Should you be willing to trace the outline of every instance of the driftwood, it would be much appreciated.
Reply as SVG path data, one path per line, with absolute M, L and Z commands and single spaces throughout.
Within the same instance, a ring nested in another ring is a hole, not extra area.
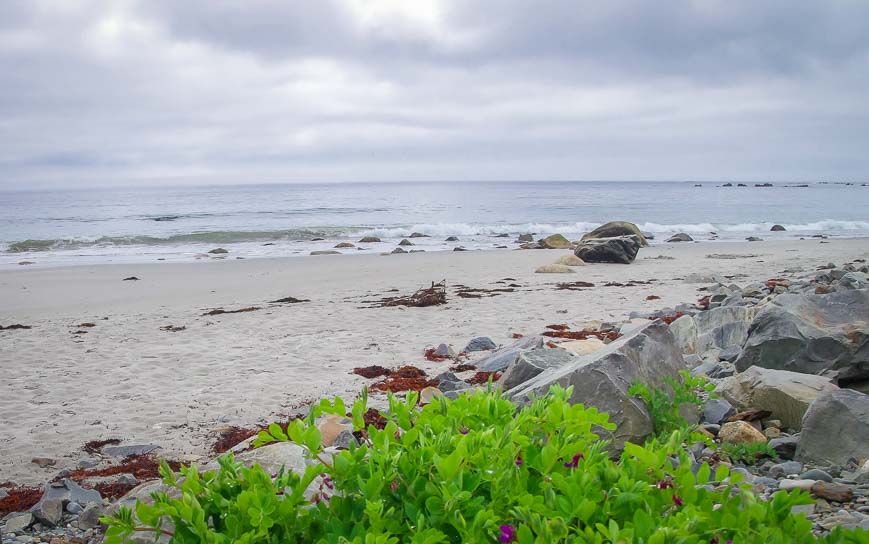
M 432 282 L 431 287 L 419 289 L 412 295 L 408 297 L 400 297 L 383 299 L 381 306 L 400 306 L 423 307 L 446 304 L 446 281 L 442 280 L 441 282 L 437 283 Z

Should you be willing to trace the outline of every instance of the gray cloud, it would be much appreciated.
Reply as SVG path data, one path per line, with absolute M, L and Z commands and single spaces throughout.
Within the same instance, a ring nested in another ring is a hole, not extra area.
M 483 179 L 763 179 L 866 178 L 869 171 L 869 37 L 864 30 L 869 4 L 855 1 L 753 2 L 630 1 L 616 2 L 521 1 L 351 0 L 311 2 L 199 0 L 106 2 L 85 0 L 64 2 L 6 0 L 0 12 L 0 188 L 166 182 L 205 183 L 332 180 Z

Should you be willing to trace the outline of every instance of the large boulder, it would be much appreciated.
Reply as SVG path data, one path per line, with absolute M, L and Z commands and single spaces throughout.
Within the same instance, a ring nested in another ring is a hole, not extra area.
M 679 346 L 683 354 L 697 354 L 697 349 L 698 334 L 696 325 L 692 316 L 688 315 L 683 315 L 670 324 L 670 330 L 674 335 Z
M 641 443 L 653 430 L 653 423 L 643 402 L 628 393 L 631 383 L 638 382 L 654 386 L 663 386 L 664 377 L 674 377 L 685 367 L 681 352 L 667 324 L 657 319 L 645 327 L 615 341 L 600 350 L 585 356 L 574 358 L 562 366 L 545 370 L 509 393 L 510 397 L 517 402 L 527 402 L 534 396 L 546 394 L 552 385 L 558 384 L 563 387 L 574 387 L 569 401 L 598 409 L 609 414 L 611 422 L 617 426 L 611 437 L 616 450 L 621 450 L 627 441 Z
M 541 348 L 544 343 L 544 336 L 528 336 L 518 340 L 512 344 L 493 351 L 488 355 L 482 358 L 472 362 L 480 371 L 495 372 L 499 372 L 503 371 L 518 358 L 521 353 L 525 351 Z
M 869 395 L 848 389 L 836 389 L 823 392 L 812 404 L 803 419 L 801 436 L 796 451 L 796 460 L 822 465 L 840 464 L 844 466 L 852 457 L 863 463 L 869 456 Z
M 642 247 L 648 246 L 648 243 L 644 235 L 636 225 L 630 222 L 618 221 L 613 221 L 604 224 L 583 236 L 581 240 L 584 241 L 596 239 L 609 238 L 625 236 L 636 236 Z
M 539 239 L 539 244 L 546 249 L 566 249 L 571 247 L 571 242 L 561 234 L 554 234 L 540 240 Z
M 743 306 L 721 306 L 697 314 L 693 317 L 697 328 L 697 353 L 702 353 L 714 348 L 723 349 L 734 347 L 741 347 L 747 339 L 751 322 L 755 312 L 754 308 Z
M 740 410 L 758 409 L 772 412 L 771 418 L 780 420 L 785 427 L 799 430 L 803 417 L 811 404 L 822 392 L 839 389 L 828 378 L 780 370 L 776 370 L 759 367 L 751 367 L 744 372 L 724 379 L 717 386 L 715 392 Z
M 753 320 L 746 343 L 735 365 L 740 370 L 755 366 L 813 374 L 827 371 L 836 377 L 840 386 L 857 386 L 869 380 L 869 290 L 852 290 L 822 295 L 782 294 L 764 307 Z
M 581 241 L 575 251 L 575 255 L 587 263 L 608 263 L 629 264 L 634 261 L 641 246 L 640 239 L 635 236 L 623 236 L 619 237 L 596 239 L 592 239 Z
M 498 384 L 506 391 L 517 387 L 547 370 L 564 366 L 576 359 L 575 355 L 564 349 L 543 348 L 520 353 L 517 359 L 506 369 Z

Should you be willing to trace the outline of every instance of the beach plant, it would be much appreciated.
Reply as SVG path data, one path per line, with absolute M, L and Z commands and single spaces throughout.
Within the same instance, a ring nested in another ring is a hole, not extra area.
M 646 406 L 652 420 L 655 434 L 659 436 L 665 436 L 675 431 L 688 428 L 692 426 L 684 418 L 680 412 L 680 405 L 693 405 L 700 409 L 705 401 L 703 397 L 710 398 L 715 386 L 702 377 L 692 377 L 689 372 L 684 370 L 678 372 L 678 377 L 665 377 L 663 381 L 666 387 L 651 387 L 646 384 L 639 382 L 632 383 L 629 389 L 629 394 L 640 398 Z
M 779 455 L 767 442 L 749 444 L 743 443 L 726 443 L 721 445 L 721 451 L 733 461 L 751 465 L 756 463 L 762 459 L 778 459 Z
M 608 441 L 600 439 L 596 432 L 613 430 L 606 413 L 567 402 L 572 391 L 555 386 L 545 395 L 519 407 L 489 385 L 488 389 L 417 406 L 418 395 L 410 392 L 404 400 L 390 394 L 385 427 L 364 426 L 365 394 L 348 410 L 362 442 L 340 452 L 324 448 L 314 420 L 323 413 L 349 414 L 341 398 L 315 405 L 306 419 L 292 422 L 285 430 L 275 424 L 261 434 L 256 444 L 265 447 L 274 442 L 291 441 L 306 448 L 310 463 L 302 474 L 284 470 L 269 475 L 258 464 L 246 468 L 229 454 L 219 459 L 219 469 L 202 472 L 192 465 L 175 474 L 164 464 L 160 472 L 169 492 L 153 493 L 151 504 L 138 503 L 134 509 L 123 508 L 107 519 L 106 544 L 116 544 L 143 533 L 178 543 L 290 543 L 299 542 L 372 544 L 411 543 L 571 543 L 695 544 L 763 542 L 769 544 L 816 542 L 810 520 L 790 512 L 794 506 L 812 502 L 804 491 L 777 492 L 770 501 L 762 501 L 726 465 L 693 467 L 684 445 L 689 434 L 682 429 L 642 445 L 628 443 L 619 457 L 613 459 Z M 831 543 L 866 543 L 866 533 L 838 529 L 821 541 Z

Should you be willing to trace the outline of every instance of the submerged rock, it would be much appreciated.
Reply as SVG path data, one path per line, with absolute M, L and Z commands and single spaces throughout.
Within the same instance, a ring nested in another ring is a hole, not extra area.
M 560 234 L 554 234 L 540 240 L 539 239 L 539 244 L 546 249 L 565 249 L 570 248 L 571 244 L 569 240 Z
M 695 240 L 691 236 L 685 233 L 677 233 L 670 237 L 666 242 L 690 242 Z

